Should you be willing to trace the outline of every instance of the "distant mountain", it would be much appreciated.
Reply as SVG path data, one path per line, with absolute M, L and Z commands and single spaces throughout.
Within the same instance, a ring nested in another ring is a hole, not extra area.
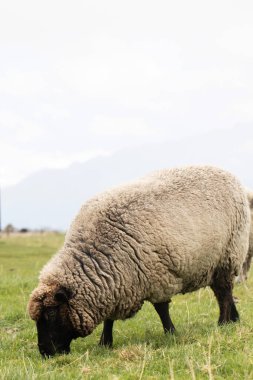
M 120 151 L 110 156 L 96 158 L 81 164 L 77 163 L 72 165 L 68 168 L 59 170 L 46 170 L 40 171 L 30 176 L 18 184 L 4 189 L 2 196 L 2 214 L 3 224 L 11 223 L 18 228 L 42 228 L 46 227 L 63 230 L 67 228 L 83 202 L 97 193 L 106 189 L 142 176 L 151 171 L 162 168 L 193 164 L 210 164 L 225 168 L 239 177 L 245 186 L 253 189 L 253 124 L 249 125 L 240 125 L 230 129 L 213 131 L 208 134 L 191 137 L 175 142 L 166 142 L 162 144 L 146 145 L 135 148 Z

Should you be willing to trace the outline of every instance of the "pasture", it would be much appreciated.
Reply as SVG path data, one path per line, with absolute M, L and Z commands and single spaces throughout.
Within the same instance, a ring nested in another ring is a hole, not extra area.
M 47 234 L 0 236 L 0 378 L 5 380 L 36 379 L 167 379 L 183 380 L 188 379 L 253 379 L 253 273 L 246 284 L 235 285 L 234 294 L 239 300 L 237 306 L 241 319 L 240 323 L 217 327 L 218 307 L 212 291 L 208 288 L 194 293 L 174 297 L 171 306 L 171 316 L 177 330 L 174 336 L 164 335 L 159 318 L 151 304 L 145 303 L 141 311 L 133 318 L 124 322 L 116 321 L 114 329 L 114 348 L 111 350 L 97 346 L 101 332 L 101 325 L 88 337 L 72 342 L 70 355 L 57 356 L 47 360 L 42 359 L 37 349 L 37 340 L 35 324 L 28 317 L 26 308 L 30 292 L 37 284 L 38 273 L 43 265 L 62 244 L 64 236 L 60 234 L 47 233 Z

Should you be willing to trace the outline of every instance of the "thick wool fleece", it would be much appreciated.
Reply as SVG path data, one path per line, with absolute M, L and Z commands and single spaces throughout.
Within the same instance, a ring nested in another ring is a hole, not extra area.
M 251 218 L 250 236 L 249 243 L 249 251 L 248 253 L 252 259 L 253 253 L 253 192 L 250 193 L 248 193 L 248 198 L 250 206 Z
M 245 262 L 244 261 L 242 271 L 238 279 L 239 282 L 247 279 L 249 269 L 250 269 L 252 259 L 253 255 L 253 192 L 248 191 L 247 193 L 248 201 L 250 209 L 251 219 L 250 233 L 249 238 L 249 247 Z
M 249 208 L 245 192 L 234 176 L 220 169 L 206 166 L 164 170 L 153 174 L 136 182 L 102 194 L 84 204 L 71 226 L 62 248 L 41 271 L 39 287 L 32 293 L 31 302 L 37 303 L 36 311 L 40 308 L 40 304 L 49 304 L 54 302 L 49 289 L 64 287 L 70 290 L 72 295 L 69 301 L 71 311 L 70 316 L 73 325 L 80 335 L 87 335 L 104 319 L 124 319 L 130 317 L 139 310 L 145 300 L 155 303 L 167 301 L 175 294 L 190 292 L 211 284 L 214 274 L 218 272 L 232 280 L 238 273 L 246 257 L 249 241 Z M 30 315 L 35 319 L 36 312 L 30 308 Z

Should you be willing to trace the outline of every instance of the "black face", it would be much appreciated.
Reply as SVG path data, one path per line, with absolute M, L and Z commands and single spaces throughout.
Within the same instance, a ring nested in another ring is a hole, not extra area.
M 52 306 L 44 307 L 39 318 L 36 323 L 37 327 L 38 337 L 38 345 L 40 353 L 45 357 L 53 356 L 57 353 L 66 353 L 66 354 L 70 352 L 70 344 L 73 339 L 77 338 L 77 335 L 74 330 L 68 315 L 69 309 L 67 301 L 67 297 L 65 292 L 61 291 L 55 295 L 55 300 L 60 303 L 56 306 Z
M 45 357 L 53 356 L 57 353 L 66 353 L 66 354 L 70 352 L 70 344 L 75 335 L 70 325 L 63 320 L 59 306 L 57 307 L 49 307 L 45 308 L 36 324 L 37 325 L 38 339 L 38 345 L 40 353 Z

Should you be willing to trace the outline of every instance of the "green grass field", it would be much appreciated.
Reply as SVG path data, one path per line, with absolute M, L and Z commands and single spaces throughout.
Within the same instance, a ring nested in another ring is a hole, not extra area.
M 164 336 L 160 321 L 152 305 L 146 303 L 140 312 L 133 318 L 124 322 L 119 321 L 115 323 L 114 334 L 114 348 L 110 350 L 97 345 L 101 331 L 101 325 L 88 338 L 75 340 L 71 346 L 72 350 L 70 355 L 57 356 L 46 361 L 41 358 L 37 349 L 37 339 L 35 325 L 28 317 L 26 307 L 30 293 L 37 284 L 38 273 L 43 265 L 62 244 L 64 237 L 59 234 L 40 234 L 29 236 L 0 237 L 0 379 L 61 379 L 170 379 L 253 379 L 253 275 L 251 275 L 247 283 L 235 286 L 234 294 L 240 299 L 237 306 L 241 319 L 240 323 L 221 327 L 217 327 L 218 308 L 211 289 L 203 289 L 191 294 L 175 296 L 171 305 L 171 315 L 178 332 L 173 336 Z

